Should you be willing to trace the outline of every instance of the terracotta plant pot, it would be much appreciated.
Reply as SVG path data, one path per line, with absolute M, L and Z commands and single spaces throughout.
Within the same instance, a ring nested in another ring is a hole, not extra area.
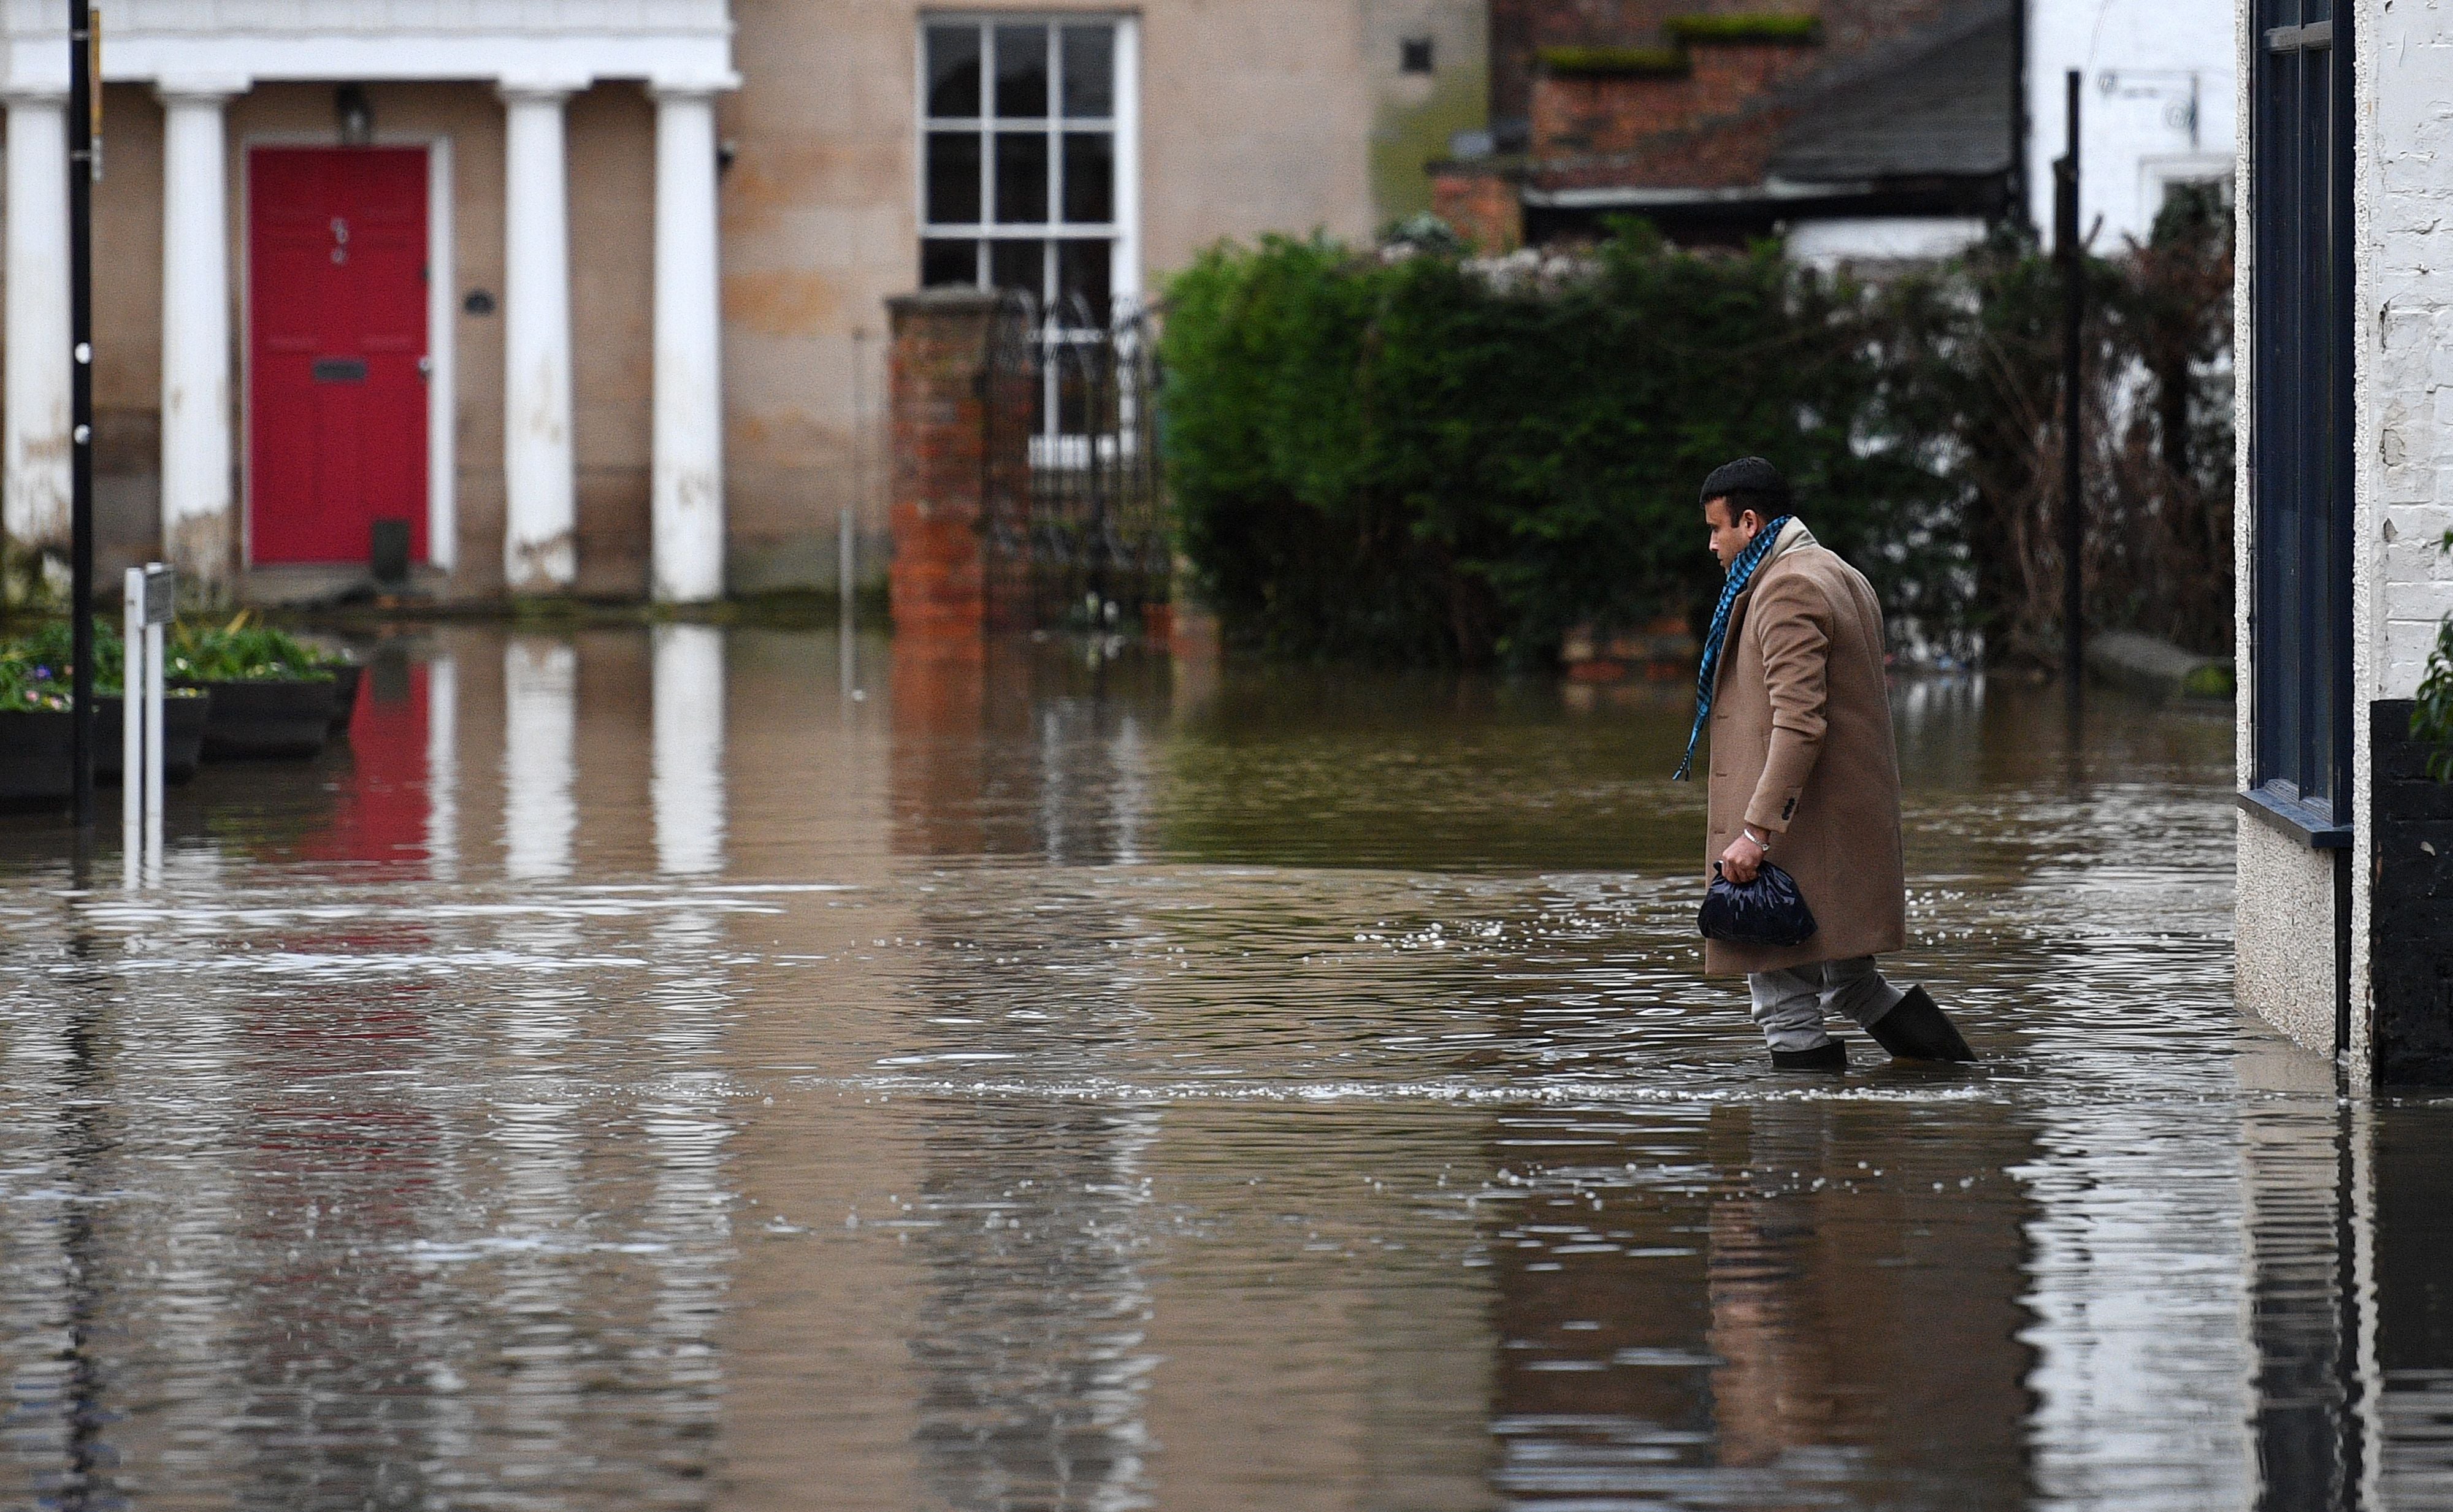
M 203 687 L 211 694 L 202 745 L 203 759 L 212 761 L 312 757 L 327 745 L 332 717 L 336 684 L 331 678 L 217 682 L 188 685 Z
M 199 766 L 212 701 L 209 694 L 197 690 L 167 696 L 164 701 L 164 776 L 167 784 L 183 785 L 193 778 Z M 124 728 L 124 702 L 118 695 L 104 695 L 96 698 L 95 766 L 98 780 L 116 781 L 121 778 Z
M 71 713 L 65 710 L 0 710 L 0 806 L 27 807 L 66 802 L 70 796 Z
M 334 708 L 329 726 L 329 735 L 346 738 L 354 713 L 364 670 L 363 664 L 350 662 L 331 665 L 329 668 L 333 676 L 334 693 Z

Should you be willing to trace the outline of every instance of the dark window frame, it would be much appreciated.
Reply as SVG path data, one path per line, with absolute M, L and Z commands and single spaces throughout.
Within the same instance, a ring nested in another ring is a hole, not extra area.
M 2347 846 L 2351 830 L 2352 296 L 2351 78 L 2348 27 L 2336 38 L 2335 0 L 2257 0 L 2251 143 L 2253 412 L 2249 447 L 2251 486 L 2251 770 L 2242 805 L 2320 848 Z

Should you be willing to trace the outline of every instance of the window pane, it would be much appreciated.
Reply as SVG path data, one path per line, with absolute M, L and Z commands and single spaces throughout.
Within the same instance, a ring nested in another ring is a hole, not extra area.
M 1035 307 L 1045 302 L 1045 245 L 1036 241 L 998 241 L 991 244 L 991 283 L 996 288 L 1027 293 Z
M 922 243 L 920 282 L 923 288 L 976 286 L 979 280 L 978 244 L 972 241 L 930 239 Z
M 933 224 L 975 224 L 982 220 L 980 138 L 976 132 L 929 132 L 927 152 L 927 219 Z
M 995 29 L 996 112 L 1000 117 L 1044 118 L 1048 112 L 1048 29 L 1043 25 L 1026 26 L 1000 26 Z
M 927 112 L 938 117 L 975 117 L 981 114 L 980 29 L 975 26 L 932 26 L 927 30 Z
M 1113 219 L 1113 183 L 1112 138 L 1108 133 L 1068 132 L 1064 137 L 1063 220 L 1078 224 L 1104 224 Z
M 1077 240 L 1059 243 L 1059 298 L 1064 301 L 1068 319 L 1079 318 L 1074 302 L 1077 298 L 1092 321 L 1103 325 L 1108 320 L 1111 308 L 1111 244 L 1105 240 Z
M 996 220 L 1001 224 L 1036 224 L 1047 221 L 1049 210 L 1048 180 L 1049 176 L 1048 143 L 1044 132 L 999 133 L 996 138 Z
M 1104 118 L 1113 115 L 1114 102 L 1113 78 L 1114 28 L 1107 25 L 1078 25 L 1062 28 L 1063 109 L 1065 116 Z

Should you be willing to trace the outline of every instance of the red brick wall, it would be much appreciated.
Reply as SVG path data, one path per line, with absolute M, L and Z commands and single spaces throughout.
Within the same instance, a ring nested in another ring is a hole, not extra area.
M 1514 250 L 1523 241 L 1523 215 L 1519 186 L 1510 175 L 1468 166 L 1447 166 L 1433 171 L 1434 213 L 1486 255 Z
M 1684 77 L 1537 77 L 1531 100 L 1531 151 L 1539 157 L 1590 153 L 1623 154 L 1639 150 L 1651 138 L 1739 115 L 1758 95 L 1812 71 L 1828 61 L 1820 48 L 1785 43 L 1705 43 L 1690 46 L 1691 72 Z
M 1027 430 L 1030 414 L 1028 373 L 1018 364 L 991 364 L 999 307 L 995 296 L 969 290 L 939 290 L 889 300 L 889 428 L 891 462 L 889 592 L 896 628 L 923 635 L 968 634 L 1027 621 Z
M 1542 49 L 1558 46 L 1591 45 L 1651 48 L 1670 45 L 1667 22 L 1682 15 L 1775 12 L 1818 14 L 1822 22 L 1822 46 L 1805 50 L 1806 67 L 1822 67 L 1924 27 L 1963 0 L 1490 0 L 1491 107 L 1494 118 L 1532 117 L 1539 113 L 1536 56 Z M 1699 71 L 1705 65 L 1704 49 L 1697 49 Z

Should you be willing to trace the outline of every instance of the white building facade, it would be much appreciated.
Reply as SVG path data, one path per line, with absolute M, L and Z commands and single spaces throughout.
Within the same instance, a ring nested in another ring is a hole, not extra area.
M 2354 1076 L 2393 1084 L 2453 1084 L 2453 888 L 2440 904 L 2438 879 L 2453 853 L 2453 791 L 2431 780 L 2409 734 L 2409 704 L 2453 599 L 2453 564 L 2438 546 L 2453 523 L 2453 275 L 2443 229 L 2453 207 L 2453 20 L 2437 8 L 2339 5 L 2339 0 L 2243 0 L 2236 23 L 2242 84 L 2238 378 L 2243 432 L 2237 549 L 2241 589 L 2240 817 L 2237 985 L 2241 1002 L 2315 1050 L 2339 1055 Z
M 2099 254 L 2118 251 L 2124 238 L 2144 242 L 2168 193 L 2176 185 L 2226 182 L 2233 176 L 2236 129 L 2236 38 L 2232 8 L 2222 0 L 2026 0 L 2025 94 L 2029 107 L 2023 177 L 2031 222 L 2049 232 L 2054 217 L 2054 160 L 2066 151 L 2066 75 L 2073 69 L 2081 74 L 2081 230 L 2100 227 L 2094 245 Z
M 126 0 L 109 9 L 101 56 L 117 147 L 131 85 L 159 102 L 160 144 L 107 155 L 97 200 L 97 268 L 124 272 L 125 237 L 110 235 L 105 200 L 158 216 L 160 547 L 197 590 L 220 599 L 248 572 L 381 561 L 386 530 L 409 564 L 448 577 L 471 547 L 499 547 L 503 587 L 514 593 L 565 593 L 579 581 L 573 373 L 592 332 L 573 329 L 573 279 L 590 261 L 572 246 L 568 102 L 605 84 L 643 91 L 652 112 L 651 250 L 650 591 L 668 603 L 714 599 L 726 587 L 716 99 L 737 85 L 727 0 Z M 65 549 L 69 487 L 68 230 L 64 174 L 69 49 L 57 5 L 7 0 L 0 69 L 7 134 L 5 391 L 0 419 L 7 537 L 20 556 Z M 494 387 L 463 382 L 465 338 L 478 319 L 500 364 L 500 542 L 471 542 L 460 446 L 466 407 Z M 482 152 L 437 104 L 407 90 L 457 86 L 464 119 L 477 89 L 493 95 Z M 467 288 L 458 264 L 481 236 L 502 277 Z M 158 204 L 137 209 L 113 172 L 158 185 Z M 489 204 L 471 202 L 470 183 L 497 186 Z M 110 296 L 97 288 L 97 347 Z

